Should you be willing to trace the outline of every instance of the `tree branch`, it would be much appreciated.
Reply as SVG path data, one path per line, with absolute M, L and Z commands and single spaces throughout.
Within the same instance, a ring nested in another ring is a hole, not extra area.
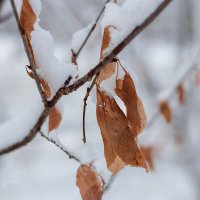
M 16 20 L 19 32 L 22 40 L 27 57 L 30 64 L 34 79 L 36 84 L 41 97 L 45 107 L 46 107 L 47 103 L 48 103 L 46 98 L 45 95 L 44 91 L 42 89 L 38 75 L 36 71 L 36 68 L 30 51 L 27 43 L 27 39 L 25 34 L 21 26 L 20 20 L 19 17 L 14 0 L 10 0 L 10 1 L 14 15 L 14 16 Z
M 86 74 L 81 78 L 79 79 L 73 84 L 67 87 L 61 87 L 53 98 L 50 103 L 50 105 L 55 105 L 62 96 L 63 95 L 67 95 L 75 91 L 87 82 L 89 81 L 98 73 L 109 63 L 124 49 L 127 45 L 153 21 L 167 6 L 172 0 L 164 0 L 148 18 L 140 25 L 133 29 L 129 35 L 121 42 L 98 64 Z
M 51 108 L 56 104 L 63 95 L 67 95 L 75 91 L 83 85 L 88 81 L 89 81 L 97 74 L 109 63 L 117 56 L 117 54 L 121 52 L 131 41 L 149 25 L 166 7 L 172 0 L 164 0 L 148 18 L 140 25 L 133 29 L 131 33 L 120 43 L 98 64 L 85 75 L 70 86 L 66 86 L 62 87 L 58 90 L 56 94 L 50 102 L 47 102 L 46 107 L 41 114 L 35 125 L 33 127 L 27 136 L 25 137 L 20 141 L 4 149 L 0 150 L 0 155 L 2 155 L 8 153 L 17 149 L 25 145 L 31 141 L 36 136 L 37 132 L 38 132 L 48 116 Z M 26 47 L 26 41 L 24 36 L 22 33 L 22 39 L 24 43 L 25 49 L 27 51 L 27 55 L 30 60 L 30 64 L 33 64 L 32 61 L 31 57 L 27 48 Z M 13 7 L 13 10 L 16 16 L 17 21 L 19 22 L 18 14 L 17 13 L 15 5 L 13 0 L 10 0 Z M 18 25 L 19 30 L 21 30 L 20 22 Z

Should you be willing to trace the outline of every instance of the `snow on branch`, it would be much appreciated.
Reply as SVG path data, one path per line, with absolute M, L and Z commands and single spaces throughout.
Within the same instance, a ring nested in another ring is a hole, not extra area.
M 158 5 L 152 13 L 148 16 L 147 17 L 142 23 L 133 28 L 133 30 L 115 47 L 108 54 L 92 69 L 81 78 L 76 81 L 72 84 L 68 86 L 61 87 L 56 93 L 52 99 L 43 110 L 35 124 L 29 133 L 22 140 L 4 148 L 0 150 L 0 155 L 2 155 L 13 151 L 31 142 L 41 128 L 43 124 L 47 118 L 52 108 L 53 108 L 63 95 L 67 95 L 75 91 L 83 85 L 88 81 L 92 81 L 90 80 L 99 72 L 119 54 L 124 48 L 154 20 L 167 6 L 172 0 L 165 0 L 160 4 Z M 15 8 L 14 0 L 10 0 L 13 7 Z M 14 12 L 16 12 L 16 8 L 15 10 L 13 9 Z
M 10 0 L 11 5 L 12 7 L 13 13 L 15 17 L 17 24 L 20 35 L 22 40 L 27 57 L 29 61 L 29 62 L 32 72 L 35 82 L 41 97 L 44 104 L 45 105 L 47 104 L 47 100 L 45 96 L 44 92 L 40 84 L 39 78 L 37 73 L 36 71 L 36 67 L 32 56 L 29 48 L 28 41 L 26 37 L 26 35 L 21 25 L 19 17 L 14 0 Z

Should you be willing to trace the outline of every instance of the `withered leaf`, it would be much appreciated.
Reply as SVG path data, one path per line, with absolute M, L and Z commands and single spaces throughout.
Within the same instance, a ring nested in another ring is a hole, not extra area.
M 162 101 L 164 102 L 161 102 L 159 106 L 161 114 L 163 115 L 167 123 L 170 123 L 172 119 L 172 112 L 170 107 L 167 101 Z
M 114 150 L 122 161 L 127 165 L 139 167 L 147 168 L 145 161 L 137 145 L 134 137 L 130 129 L 129 121 L 128 120 L 123 112 L 117 104 L 114 98 L 110 98 L 104 91 L 97 90 L 97 98 L 100 99 L 97 103 L 97 108 L 97 112 L 102 112 L 100 116 L 104 116 L 104 118 L 99 118 L 98 121 L 100 127 L 102 127 L 101 123 L 105 123 L 105 127 L 112 146 Z
M 101 130 L 101 134 L 103 139 L 104 145 L 104 154 L 106 159 L 107 167 L 112 173 L 113 174 L 117 173 L 122 167 L 123 169 L 124 164 L 118 156 L 114 149 L 108 136 L 108 134 L 107 130 L 105 126 L 105 121 L 104 114 L 101 110 L 98 105 L 102 105 L 103 104 L 97 93 L 97 104 L 96 111 L 98 123 Z M 99 74 L 97 81 L 97 84 L 100 84 L 102 81 L 107 79 L 112 76 L 115 71 L 116 64 L 114 63 L 109 63 Z M 104 29 L 104 33 L 102 41 L 102 45 L 100 53 L 100 59 L 103 59 L 103 50 L 107 48 L 109 46 L 110 38 L 110 34 L 109 27 L 107 27 Z
M 102 198 L 102 189 L 103 191 L 102 183 L 97 174 L 96 171 L 89 166 L 85 165 L 81 165 L 78 169 L 77 171 L 76 180 L 76 184 L 79 188 L 81 194 L 82 200 L 101 200 Z
M 183 85 L 181 84 L 180 84 L 177 89 L 179 103 L 182 104 L 184 104 L 185 100 L 185 89 Z
M 124 103 L 126 107 L 127 113 L 127 118 L 130 122 L 132 126 L 132 132 L 134 137 L 135 137 L 140 133 L 142 132 L 145 127 L 147 122 L 146 115 L 144 110 L 143 105 L 140 99 L 137 95 L 135 86 L 129 74 L 125 71 L 125 75 L 123 80 L 120 79 L 116 80 L 116 90 L 115 88 L 116 93 Z
M 57 128 L 58 128 L 58 127 L 60 123 L 62 118 L 61 114 L 56 107 L 53 107 L 50 112 L 49 117 L 49 132 Z
M 97 119 L 101 132 L 104 144 L 104 153 L 108 169 L 114 174 L 118 172 L 122 168 L 126 165 L 134 166 L 138 167 L 142 167 L 148 170 L 146 165 L 145 160 L 138 147 L 136 142 L 136 138 L 139 133 L 143 130 L 146 124 L 146 117 L 142 103 L 140 99 L 137 95 L 135 87 L 133 82 L 129 74 L 125 70 L 125 76 L 123 80 L 121 79 L 116 80 L 116 87 L 115 92 L 121 99 L 124 103 L 126 107 L 127 111 L 127 117 L 123 112 L 118 105 L 114 98 L 109 96 L 103 91 L 101 91 L 101 82 L 110 78 L 114 74 L 117 67 L 117 61 L 107 64 L 105 67 L 99 74 L 97 82 L 97 105 L 96 107 Z M 104 29 L 104 34 L 102 42 L 101 53 L 100 57 L 103 58 L 103 52 L 109 45 L 111 39 L 110 36 L 110 29 L 113 26 L 109 26 Z
M 36 21 L 37 17 L 33 10 L 29 1 L 30 0 L 23 0 L 22 2 L 22 6 L 20 16 L 20 21 L 21 25 L 27 36 L 30 42 L 30 36 L 31 32 L 35 29 L 34 28 L 33 26 Z
M 34 57 L 34 55 L 30 41 L 31 41 L 31 33 L 34 29 L 34 23 L 36 22 L 37 18 L 37 17 L 33 10 L 29 1 L 30 0 L 23 0 L 20 14 L 20 21 L 21 27 L 24 32 L 26 37 L 26 41 L 28 48 L 29 51 L 35 66 L 35 68 L 37 68 Z
M 96 110 L 97 120 L 101 131 L 102 139 L 103 137 L 104 149 L 104 154 L 106 159 L 107 167 L 112 173 L 112 174 L 116 174 L 119 170 L 123 168 L 125 164 L 124 163 L 119 157 L 115 151 L 112 145 L 110 138 L 108 134 L 109 134 L 106 127 L 105 116 L 104 112 L 102 109 L 103 102 L 98 89 L 97 91 L 97 103 Z
M 112 62 L 108 64 L 100 71 L 99 76 L 97 82 L 99 84 L 103 81 L 111 77 L 114 73 L 116 69 L 116 62 Z M 103 56 L 103 51 L 109 46 L 110 38 L 110 33 L 109 29 L 112 27 L 109 26 L 104 29 L 103 41 L 102 39 L 101 55 L 100 57 L 102 60 Z

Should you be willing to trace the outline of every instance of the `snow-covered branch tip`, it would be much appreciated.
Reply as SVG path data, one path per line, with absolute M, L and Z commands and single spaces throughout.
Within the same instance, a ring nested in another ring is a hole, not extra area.
M 107 0 L 104 4 L 103 8 L 102 9 L 97 17 L 88 33 L 85 38 L 83 42 L 80 46 L 80 47 L 77 52 L 74 52 L 73 48 L 72 50 L 73 58 L 76 63 L 76 61 L 77 59 L 83 49 L 87 42 L 90 37 L 95 29 L 105 9 L 105 5 L 111 1 L 112 0 Z
M 153 22 L 155 18 L 159 16 L 159 15 L 167 6 L 172 0 L 164 0 L 155 10 L 151 15 L 147 17 L 145 21 L 140 25 L 139 25 L 131 31 L 129 35 L 112 50 L 109 54 L 92 69 L 81 78 L 69 86 L 64 86 L 59 89 L 56 93 L 52 100 L 45 105 L 47 107 L 45 107 L 37 121 L 27 136 L 26 136 L 20 141 L 3 149 L 0 150 L 0 155 L 2 155 L 16 150 L 32 141 L 32 139 L 36 136 L 38 132 L 49 115 L 51 109 L 53 108 L 63 95 L 67 95 L 77 90 L 78 89 L 87 82 L 92 80 L 92 78 L 102 70 L 108 63 L 112 62 L 119 53 L 138 35 L 152 22 Z M 18 15 L 14 1 L 15 0 L 10 0 L 14 12 L 16 17 L 18 17 Z M 26 38 L 25 38 L 23 34 L 22 34 L 24 43 Z M 30 54 L 28 52 L 27 55 L 29 59 Z M 30 62 L 32 63 L 31 56 L 30 58 Z M 23 44 L 26 48 L 26 43 Z M 22 26 L 19 26 L 19 30 L 20 28 Z M 15 18 L 18 19 L 20 18 Z

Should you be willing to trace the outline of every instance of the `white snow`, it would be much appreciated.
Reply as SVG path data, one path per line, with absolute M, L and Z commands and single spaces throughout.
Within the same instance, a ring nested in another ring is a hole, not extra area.
M 128 167 L 121 171 L 103 198 L 119 200 L 124 199 L 132 199 L 177 200 L 198 199 L 199 186 L 197 182 L 199 178 L 199 127 L 199 116 L 200 88 L 189 83 L 193 89 L 186 92 L 186 103 L 181 109 L 188 109 L 182 113 L 179 109 L 173 111 L 180 115 L 173 117 L 181 123 L 166 125 L 161 117 L 151 128 L 141 135 L 144 139 L 143 144 L 155 144 L 159 148 L 159 156 L 155 157 L 155 171 L 146 175 L 143 169 Z M 38 135 L 34 140 L 25 147 L 13 153 L 0 157 L 0 197 L 5 200 L 17 199 L 24 200 L 46 199 L 51 200 L 58 199 L 62 200 L 67 199 L 77 200 L 81 198 L 76 183 L 76 170 L 79 165 L 68 157 L 58 148 Z M 42 105 L 41 100 L 34 82 L 26 73 L 24 66 L 28 63 L 18 34 L 11 36 L 11 31 L 3 34 L 1 25 L 0 30 L 0 69 L 0 116 L 2 120 L 0 125 L 1 147 L 17 141 L 27 134 L 35 121 Z M 88 101 L 86 119 L 87 145 L 82 144 L 82 117 L 83 99 L 86 89 L 86 85 L 78 91 L 62 98 L 64 105 L 64 113 L 60 128 L 53 132 L 67 149 L 78 155 L 83 163 L 93 161 L 96 168 L 107 181 L 111 175 L 107 170 L 103 151 L 103 143 L 96 119 L 95 106 Z M 140 83 L 138 90 L 143 96 L 149 110 L 155 108 L 155 98 L 158 91 L 154 91 L 154 84 L 160 86 L 169 84 L 169 76 L 173 80 L 174 69 L 183 65 L 174 65 L 174 53 L 173 48 L 168 48 L 169 41 L 161 40 L 158 49 L 153 41 L 150 45 L 146 45 L 146 41 L 153 39 L 145 35 L 136 39 L 139 43 L 140 63 L 135 62 L 135 51 L 132 46 L 126 49 L 123 64 L 136 82 L 134 75 L 135 69 L 140 69 L 138 75 Z M 87 71 L 99 62 L 100 42 L 100 33 L 95 32 L 79 57 L 79 70 Z M 54 57 L 54 50 L 53 39 L 49 33 L 41 31 L 39 26 L 35 37 L 40 39 L 38 32 L 47 36 L 49 46 L 42 47 L 43 42 L 39 41 L 40 46 L 35 44 L 38 51 L 49 50 L 47 57 L 54 63 L 59 63 L 58 59 L 49 57 Z M 178 131 L 182 136 L 186 131 L 187 146 L 184 151 L 177 152 L 177 147 L 172 141 L 178 125 Z M 44 3 L 52 6 L 54 13 L 59 12 L 67 24 L 64 30 L 68 29 L 69 25 L 78 21 L 65 19 L 65 8 L 58 9 L 58 1 L 44 1 Z M 45 65 L 41 73 L 47 73 L 51 83 L 59 85 L 56 79 L 60 75 L 49 75 Z M 62 39 L 62 46 L 56 42 L 59 56 L 64 47 Z M 140 0 L 148 6 L 154 0 Z M 128 0 L 130 4 L 139 4 L 139 0 Z M 165 35 L 161 30 L 155 32 L 159 37 Z M 13 30 L 17 32 L 16 25 L 13 20 Z M 58 67 L 47 63 L 49 68 Z M 45 63 L 44 58 L 40 58 L 40 63 Z M 47 124 L 45 123 L 42 130 L 47 129 Z M 85 15 L 80 8 L 80 16 Z M 56 28 L 55 24 L 51 23 L 52 29 Z M 68 48 L 65 55 L 69 55 L 70 50 Z M 120 34 L 121 29 L 114 31 Z M 66 40 L 72 39 L 70 34 Z M 178 48 L 179 54 L 183 48 Z M 150 76 L 143 76 L 146 72 Z M 91 97 L 95 96 L 95 89 Z M 66 61 L 63 66 L 68 66 Z M 50 15 L 46 15 L 47 21 Z M 145 89 L 141 89 L 142 84 Z M 196 168 L 196 173 L 192 167 Z M 186 47 L 190 51 L 190 47 Z M 189 123 L 189 127 L 185 126 Z
M 152 1 L 146 0 L 126 0 L 122 6 L 120 7 L 118 4 L 114 3 L 108 3 L 106 6 L 105 13 L 103 18 L 101 22 L 102 27 L 102 31 L 103 31 L 105 27 L 111 26 L 114 28 L 110 28 L 111 40 L 111 41 L 108 48 L 104 50 L 104 55 L 106 55 L 125 38 L 132 30 L 143 22 L 157 7 L 162 1 L 163 0 L 150 0 Z
M 34 25 L 34 31 L 32 31 L 31 36 L 31 43 L 33 50 L 36 62 L 37 67 L 38 65 L 38 69 L 37 71 L 40 77 L 44 78 L 47 82 L 51 90 L 51 97 L 55 94 L 57 90 L 61 87 L 64 82 L 68 77 L 70 74 L 73 78 L 77 73 L 76 68 L 73 64 L 69 63 L 59 62 L 55 56 L 54 53 L 54 47 L 53 38 L 50 33 L 50 32 L 43 29 L 41 27 L 39 24 L 39 16 L 41 9 L 41 2 L 39 1 L 31 1 L 31 5 L 33 6 L 34 11 L 36 11 L 37 19 L 37 20 Z
M 51 89 L 52 95 L 54 95 L 57 90 L 61 87 L 64 82 L 68 77 L 70 75 L 74 76 L 77 72 L 76 73 L 76 68 L 73 64 L 69 63 L 59 63 L 55 56 L 54 55 L 53 39 L 49 32 L 44 30 L 36 23 L 34 26 L 34 30 L 31 34 L 31 42 L 35 57 L 36 61 L 36 65 L 37 64 L 39 68 L 37 71 L 39 73 L 40 77 L 44 78 L 48 83 Z
M 77 53 L 77 52 L 79 49 L 81 45 L 85 39 L 94 23 L 94 21 L 92 21 L 89 25 L 82 29 L 74 33 L 73 36 L 71 45 L 71 49 L 75 52 L 73 53 Z
M 17 116 L 5 121 L 1 123 L 0 124 L 0 137 L 1 135 L 3 139 L 0 140 L 0 149 L 10 146 L 10 145 L 22 140 L 25 136 L 27 136 L 31 129 L 34 125 L 38 118 L 42 110 L 42 104 L 36 103 L 36 105 L 33 105 L 33 101 L 32 104 L 31 102 L 32 108 L 27 111 L 25 111 L 23 115 Z M 22 124 L 25 124 L 23 127 Z

